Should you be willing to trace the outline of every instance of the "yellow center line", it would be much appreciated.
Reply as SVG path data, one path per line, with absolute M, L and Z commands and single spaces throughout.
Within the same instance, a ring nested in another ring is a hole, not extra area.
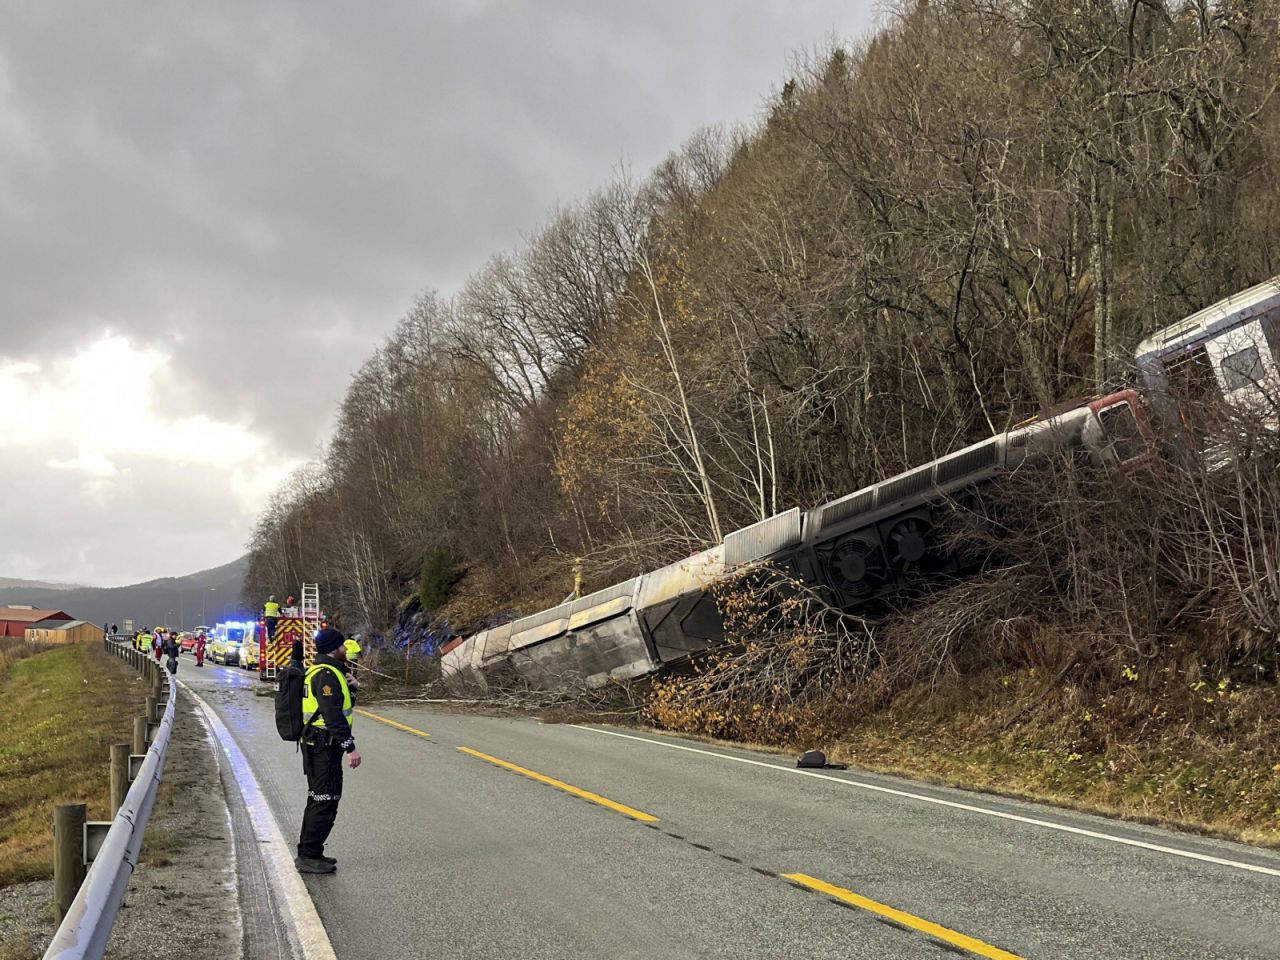
M 659 818 L 574 786 L 559 780 L 475 750 L 467 747 L 457 747 L 459 751 L 520 774 L 628 816 L 640 822 L 653 823 L 659 822 Z
M 373 713 L 363 709 L 356 708 L 354 712 L 361 715 L 386 724 L 396 728 L 424 738 L 430 739 L 430 735 L 426 732 Z
M 990 960 L 1026 960 L 1019 956 L 942 926 L 861 896 L 851 891 L 801 873 L 781 875 L 787 880 L 826 894 L 839 900 L 866 910 Z

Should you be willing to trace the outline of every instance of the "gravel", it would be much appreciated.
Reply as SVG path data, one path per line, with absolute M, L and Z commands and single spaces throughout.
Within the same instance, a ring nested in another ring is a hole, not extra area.
M 213 743 L 200 720 L 180 693 L 173 735 L 159 795 L 147 829 L 140 869 L 134 873 L 108 949 L 108 960 L 184 957 L 188 960 L 226 960 L 242 956 L 241 935 L 229 819 Z

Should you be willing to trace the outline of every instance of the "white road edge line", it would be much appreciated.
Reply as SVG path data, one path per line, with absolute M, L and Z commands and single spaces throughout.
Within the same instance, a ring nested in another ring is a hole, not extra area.
M 302 960 L 338 960 L 309 893 L 293 862 L 293 857 L 246 758 L 226 726 L 208 704 L 196 694 L 190 685 L 179 681 L 188 695 L 202 712 L 226 758 L 243 796 L 260 850 L 267 863 L 267 876 L 275 888 L 283 918 L 289 925 L 289 938 L 299 950 Z
M 785 773 L 802 775 L 862 789 L 892 795 L 988 816 L 1175 856 L 1280 878 L 1280 869 L 1227 859 L 1072 826 L 925 795 L 803 769 L 789 767 L 659 740 L 578 724 L 571 724 L 577 729 L 761 767 Z

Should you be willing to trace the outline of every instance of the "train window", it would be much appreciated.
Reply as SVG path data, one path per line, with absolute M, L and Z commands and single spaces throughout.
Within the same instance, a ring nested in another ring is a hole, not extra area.
M 1166 359 L 1164 364 L 1171 390 L 1179 402 L 1206 400 L 1219 394 L 1211 363 L 1204 345 L 1200 345 L 1175 354 Z
M 1251 346 L 1223 358 L 1222 363 L 1223 376 L 1227 390 L 1232 391 L 1258 383 L 1264 377 L 1264 369 L 1257 346 Z
M 1147 444 L 1129 402 L 1120 402 L 1104 408 L 1098 412 L 1098 417 L 1107 439 L 1113 446 L 1117 459 L 1123 463 L 1147 453 Z

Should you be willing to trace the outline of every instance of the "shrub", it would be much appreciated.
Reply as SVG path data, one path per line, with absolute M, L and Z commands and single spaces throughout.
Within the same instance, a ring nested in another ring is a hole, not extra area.
M 458 568 L 451 553 L 443 548 L 434 548 L 427 553 L 422 563 L 419 591 L 419 598 L 426 609 L 433 612 L 439 610 L 449 599 L 456 584 L 462 575 Z

